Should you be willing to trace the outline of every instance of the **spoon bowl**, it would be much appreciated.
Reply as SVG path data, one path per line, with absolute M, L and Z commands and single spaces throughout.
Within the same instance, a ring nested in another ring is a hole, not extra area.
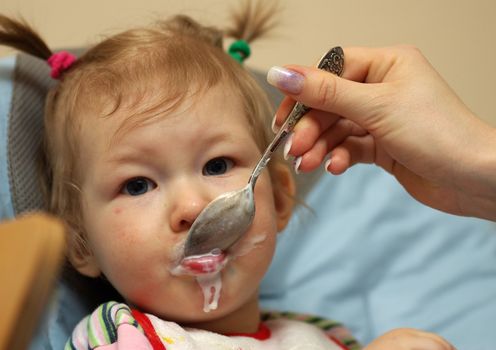
M 252 186 L 248 183 L 243 189 L 227 192 L 219 196 L 207 205 L 196 219 L 190 229 L 184 249 L 184 256 L 187 257 L 206 254 L 210 253 L 214 249 L 226 250 L 236 242 L 250 226 L 253 220 L 255 212 L 255 205 Z
M 187 258 L 209 254 L 214 250 L 218 249 L 224 252 L 234 244 L 248 231 L 255 215 L 255 209 L 254 188 L 259 175 L 269 162 L 272 155 L 281 143 L 293 129 L 296 124 L 311 108 L 297 102 L 284 123 L 267 148 L 251 174 L 248 183 L 244 188 L 222 194 L 206 206 L 195 220 L 188 233 L 185 243 L 183 257 Z M 340 76 L 344 66 L 344 54 L 341 47 L 334 47 L 325 54 L 319 62 L 318 68 Z

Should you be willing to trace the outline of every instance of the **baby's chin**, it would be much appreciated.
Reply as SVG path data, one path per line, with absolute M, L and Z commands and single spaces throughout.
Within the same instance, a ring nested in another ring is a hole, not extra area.
M 190 325 L 199 328 L 206 328 L 200 324 L 211 322 L 218 321 L 232 315 L 251 300 L 252 295 L 245 295 L 247 289 L 236 283 L 237 284 L 231 286 L 228 280 L 224 286 L 231 292 L 222 292 L 217 307 L 207 312 L 204 311 L 204 296 L 197 285 L 194 290 L 189 290 L 184 292 L 181 298 L 179 298 L 170 303 L 164 302 L 165 303 L 156 302 L 139 304 L 135 304 L 128 302 L 129 305 L 141 311 L 155 316 L 165 321 L 174 322 L 186 326 Z M 252 293 L 256 296 L 257 290 Z

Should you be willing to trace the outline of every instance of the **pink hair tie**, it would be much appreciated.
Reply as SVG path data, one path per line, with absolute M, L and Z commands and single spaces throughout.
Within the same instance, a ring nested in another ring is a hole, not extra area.
M 76 60 L 76 56 L 66 51 L 62 51 L 55 53 L 50 56 L 47 61 L 51 69 L 51 78 L 58 79 L 63 72 L 72 66 L 72 65 Z

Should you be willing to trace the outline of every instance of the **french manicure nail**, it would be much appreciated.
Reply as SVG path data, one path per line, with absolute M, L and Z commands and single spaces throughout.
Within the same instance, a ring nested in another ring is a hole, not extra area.
M 276 134 L 279 130 L 280 128 L 275 124 L 276 120 L 276 116 L 275 114 L 272 120 L 271 128 L 274 134 Z
M 330 165 L 332 161 L 332 156 L 330 156 L 328 160 L 326 160 L 324 164 L 324 168 L 326 172 L 331 173 L 329 169 L 328 168 Z
M 286 160 L 288 159 L 288 155 L 292 145 L 293 133 L 290 133 L 285 143 L 283 153 L 284 159 Z
M 304 81 L 304 76 L 294 71 L 284 68 L 285 67 L 274 66 L 268 71 L 267 75 L 267 79 L 268 83 L 280 89 L 288 92 L 292 94 L 296 94 L 300 93 L 303 87 Z
M 299 157 L 297 157 L 294 161 L 294 170 L 296 174 L 297 174 L 301 173 L 299 172 L 299 168 L 301 164 L 302 158 L 300 155 Z

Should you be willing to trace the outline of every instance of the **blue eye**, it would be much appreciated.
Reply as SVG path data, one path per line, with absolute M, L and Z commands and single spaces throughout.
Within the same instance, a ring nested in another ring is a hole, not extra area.
M 138 196 L 146 193 L 156 187 L 156 184 L 152 181 L 144 177 L 138 177 L 130 180 L 125 183 L 121 191 L 124 195 L 125 194 L 133 196 Z
M 225 173 L 231 169 L 233 165 L 233 161 L 227 158 L 223 157 L 219 157 L 208 161 L 205 165 L 202 171 L 203 175 L 210 176 L 214 176 L 221 175 Z

